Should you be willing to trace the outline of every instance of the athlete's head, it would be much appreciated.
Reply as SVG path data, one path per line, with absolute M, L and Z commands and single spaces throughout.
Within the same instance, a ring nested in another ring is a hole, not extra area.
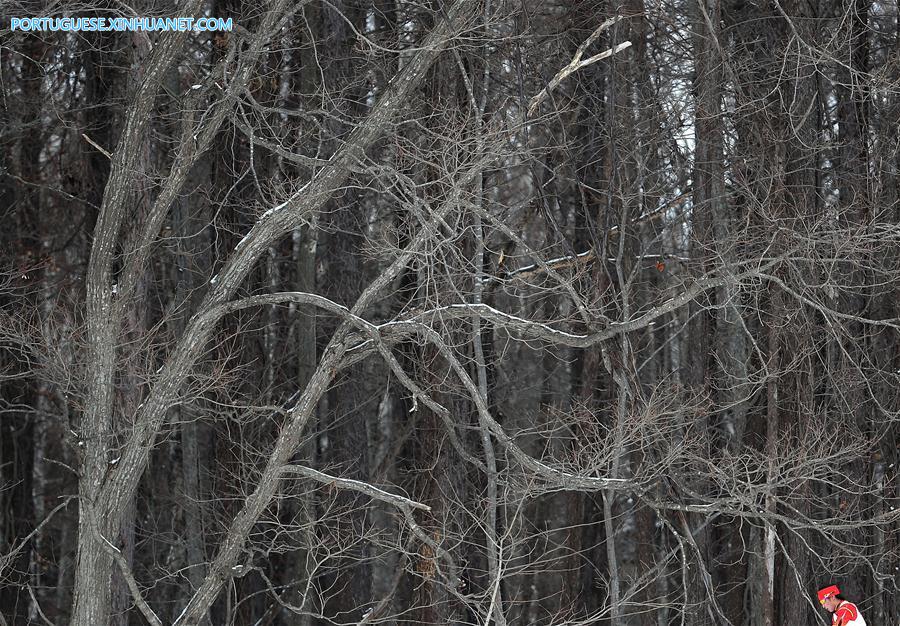
M 842 599 L 839 588 L 835 585 L 831 585 L 818 591 L 818 599 L 821 605 L 827 610 L 832 613 L 836 610 Z

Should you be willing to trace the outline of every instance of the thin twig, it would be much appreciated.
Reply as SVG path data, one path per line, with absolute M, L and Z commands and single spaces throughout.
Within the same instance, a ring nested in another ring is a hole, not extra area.
M 36 598 L 31 585 L 27 585 L 27 589 L 36 609 L 38 614 L 48 626 L 56 626 L 53 622 L 48 619 L 42 610 L 39 603 Z M 3 623 L 5 624 L 5 620 Z
M 50 520 L 59 510 L 66 507 L 75 496 L 67 496 L 63 502 L 54 508 L 34 530 L 21 540 L 18 545 L 9 552 L 0 558 L 0 574 L 24 547 Z

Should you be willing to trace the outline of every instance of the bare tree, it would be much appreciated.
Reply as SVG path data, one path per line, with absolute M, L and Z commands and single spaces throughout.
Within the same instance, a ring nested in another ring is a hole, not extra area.
M 9 623 L 324 624 L 797 624 L 817 619 L 811 596 L 819 582 L 839 581 L 876 623 L 896 614 L 899 558 L 897 530 L 898 234 L 896 115 L 896 3 L 584 2 L 276 2 L 188 2 L 177 13 L 235 18 L 228 33 L 2 33 L 0 199 L 11 227 L 0 234 L 5 262 L 0 287 L 0 499 L 0 616 Z M 169 8 L 134 6 L 139 15 Z

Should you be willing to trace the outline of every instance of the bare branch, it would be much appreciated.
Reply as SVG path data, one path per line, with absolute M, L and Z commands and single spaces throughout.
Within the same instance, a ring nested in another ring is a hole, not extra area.
M 329 475 L 311 468 L 298 465 L 287 465 L 282 468 L 283 473 L 297 474 L 317 481 L 327 485 L 333 485 L 365 494 L 373 498 L 400 508 L 408 507 L 427 511 L 431 511 L 431 507 L 398 495 L 392 494 L 362 481 L 337 477 Z
M 528 114 L 532 116 L 540 105 L 560 83 L 573 73 L 583 68 L 613 55 L 631 46 L 630 40 L 623 42 L 603 52 L 582 60 L 583 55 L 587 48 L 608 28 L 625 17 L 620 15 L 606 20 L 601 24 L 577 50 L 570 63 L 559 71 L 543 90 L 533 97 L 529 105 Z

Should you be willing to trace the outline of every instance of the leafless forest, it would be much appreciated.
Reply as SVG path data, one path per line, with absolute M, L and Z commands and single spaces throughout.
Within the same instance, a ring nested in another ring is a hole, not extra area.
M 874 626 L 895 626 L 900 615 L 900 29 L 897 0 L 201 0 L 93 4 L 1 1 L 0 42 L 0 625 L 301 626 L 379 624 L 602 626 L 806 626 L 832 620 L 815 602 L 815 588 L 837 582 Z M 12 32 L 10 16 L 92 16 L 231 16 L 233 32 Z

